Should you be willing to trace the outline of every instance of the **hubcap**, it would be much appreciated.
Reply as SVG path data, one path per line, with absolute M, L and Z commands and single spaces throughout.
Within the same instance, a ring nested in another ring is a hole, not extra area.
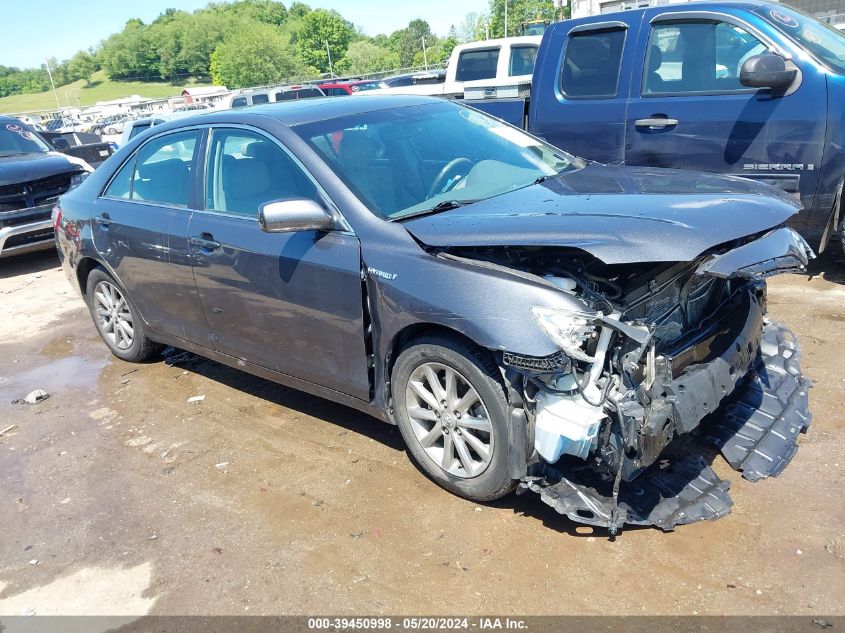
M 97 325 L 104 337 L 119 349 L 128 349 L 133 344 L 134 338 L 133 318 L 127 302 L 119 288 L 108 281 L 101 281 L 95 286 L 94 297 L 96 320 Z
M 489 465 L 493 454 L 493 442 L 492 425 L 489 414 L 476 390 L 462 374 L 447 365 L 432 362 L 422 364 L 412 372 L 406 390 L 406 406 L 415 437 L 430 459 L 451 475 L 463 478 L 475 477 L 484 472 Z

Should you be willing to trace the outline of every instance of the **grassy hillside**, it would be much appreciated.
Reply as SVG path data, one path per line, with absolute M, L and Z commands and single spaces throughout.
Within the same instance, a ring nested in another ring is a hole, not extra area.
M 57 88 L 58 94 L 62 107 L 88 106 L 100 101 L 106 101 L 130 96 L 136 94 L 143 97 L 158 98 L 178 95 L 184 86 L 174 86 L 167 82 L 134 82 L 110 81 L 101 70 L 92 77 L 92 86 L 87 88 L 82 80 Z M 0 113 L 17 113 L 56 109 L 56 100 L 52 90 L 41 93 L 18 95 L 0 98 Z M 196 83 L 191 85 L 209 85 Z

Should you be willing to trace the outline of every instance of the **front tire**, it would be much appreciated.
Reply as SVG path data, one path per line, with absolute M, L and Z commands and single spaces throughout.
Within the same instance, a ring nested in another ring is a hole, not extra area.
M 489 501 L 504 496 L 513 490 L 517 482 L 510 478 L 508 464 L 508 404 L 503 387 L 497 379 L 495 365 L 469 344 L 446 337 L 426 337 L 404 350 L 398 357 L 392 373 L 392 393 L 397 423 L 412 459 L 427 476 L 440 486 L 459 496 L 475 501 Z
M 89 274 L 86 285 L 86 297 L 89 309 L 99 334 L 110 350 L 116 357 L 129 362 L 143 362 L 159 354 L 163 347 L 148 338 L 136 306 L 124 289 L 103 268 L 96 268 Z

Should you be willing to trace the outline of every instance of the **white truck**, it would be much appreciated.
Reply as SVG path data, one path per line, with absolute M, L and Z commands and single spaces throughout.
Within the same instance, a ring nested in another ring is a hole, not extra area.
M 473 42 L 457 46 L 453 49 L 447 65 L 445 82 L 368 90 L 365 94 L 417 94 L 422 95 L 475 98 L 496 97 L 517 97 L 526 95 L 530 87 L 534 64 L 542 36 L 522 36 Z

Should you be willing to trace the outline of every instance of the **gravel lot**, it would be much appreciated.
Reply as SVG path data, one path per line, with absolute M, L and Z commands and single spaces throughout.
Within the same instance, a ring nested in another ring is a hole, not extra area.
M 718 456 L 713 467 L 732 483 L 733 513 L 718 522 L 683 526 L 673 533 L 628 528 L 616 540 L 563 519 L 531 493 L 482 506 L 456 498 L 428 481 L 409 463 L 397 430 L 359 413 L 198 358 L 131 366 L 112 357 L 99 339 L 82 300 L 72 292 L 52 252 L 0 261 L 0 428 L 17 425 L 0 438 L 0 615 L 67 613 L 132 614 L 659 614 L 845 614 L 845 504 L 843 494 L 845 422 L 845 260 L 830 255 L 815 263 L 811 277 L 780 277 L 770 285 L 770 313 L 796 330 L 802 343 L 804 368 L 816 384 L 810 395 L 814 420 L 793 462 L 779 478 L 753 483 L 744 480 Z M 37 387 L 53 396 L 38 405 L 11 404 Z

